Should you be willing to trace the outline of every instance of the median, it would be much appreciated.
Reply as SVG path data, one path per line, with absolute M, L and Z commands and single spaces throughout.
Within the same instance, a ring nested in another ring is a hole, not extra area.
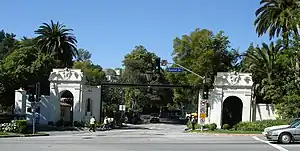
M 0 138 L 7 137 L 25 137 L 42 136 L 49 136 L 49 134 L 45 133 L 38 133 L 32 134 L 32 132 L 28 131 L 28 127 L 26 121 L 27 120 L 16 120 L 18 121 L 13 121 L 9 123 L 6 123 L 0 124 Z

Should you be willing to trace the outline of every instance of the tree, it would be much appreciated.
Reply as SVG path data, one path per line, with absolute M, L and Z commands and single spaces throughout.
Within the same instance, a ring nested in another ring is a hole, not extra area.
M 238 52 L 230 48 L 230 43 L 227 36 L 224 36 L 222 31 L 214 35 L 213 32 L 206 29 L 201 29 L 197 28 L 188 35 L 181 36 L 181 38 L 177 37 L 173 40 L 173 47 L 174 49 L 172 54 L 174 62 L 183 66 L 202 76 L 206 76 L 208 79 L 208 83 L 213 84 L 214 77 L 217 72 L 225 72 L 234 70 L 237 66 L 237 60 L 239 56 Z M 197 106 L 197 100 L 198 92 L 191 90 L 178 89 L 174 89 L 174 101 L 179 104 L 183 103 L 185 107 L 186 106 L 191 106 L 189 109 L 195 111 Z M 168 73 L 167 78 L 171 83 L 176 84 L 202 84 L 203 80 L 197 76 L 191 73 L 187 72 L 181 73 Z
M 74 57 L 78 56 L 78 52 L 76 46 L 77 41 L 75 36 L 71 33 L 74 30 L 66 28 L 67 27 L 63 24 L 58 23 L 60 22 L 55 23 L 51 20 L 51 24 L 43 23 L 35 32 L 35 34 L 38 34 L 37 41 L 37 43 L 40 48 L 43 52 L 49 53 L 55 56 L 55 59 L 60 60 L 59 68 L 60 67 L 72 67 L 73 62 L 72 61 L 73 57 Z
M 278 37 L 282 32 L 285 42 L 286 40 L 286 46 L 288 46 L 288 41 L 289 33 L 292 31 L 294 34 L 299 35 L 298 27 L 299 23 L 299 0 L 261 0 L 260 4 L 262 5 L 261 7 L 256 10 L 255 14 L 257 17 L 255 21 L 254 22 L 258 36 L 260 36 L 268 32 L 269 32 L 269 36 L 271 40 L 274 36 Z
M 84 73 L 86 78 L 86 83 L 87 85 L 96 86 L 100 85 L 102 82 L 106 80 L 105 74 L 102 70 L 102 69 L 103 68 L 98 65 L 91 64 L 90 62 L 84 61 L 82 62 L 74 62 L 74 64 L 73 68 L 77 69 L 81 69 Z
M 3 29 L 1 32 L 0 30 L 0 60 L 2 60 L 14 50 L 14 47 L 16 47 L 18 43 L 18 42 L 15 38 L 16 35 L 12 33 L 8 34 L 10 33 L 5 33 Z
M 0 79 L 0 83 L 4 89 L 1 89 L 1 101 L 5 101 L 0 104 L 12 105 L 14 100 L 14 90 L 18 89 L 21 87 L 25 88 L 29 85 L 39 82 L 48 81 L 48 78 L 53 66 L 57 63 L 53 57 L 47 54 L 41 53 L 40 49 L 34 45 L 28 45 L 22 42 L 21 42 L 20 46 L 7 56 L 0 65 L 0 72 L 1 70 Z M 43 95 L 43 87 L 48 89 L 45 91 L 49 91 L 49 87 L 45 87 L 41 86 L 42 89 L 41 92 Z
M 282 51 L 283 46 L 281 42 L 282 41 L 278 41 L 275 45 L 274 42 L 271 42 L 269 46 L 265 43 L 263 43 L 261 49 L 260 47 L 256 47 L 256 49 L 250 49 L 250 51 L 247 51 L 246 54 L 246 58 L 248 62 L 248 67 L 250 71 L 255 71 L 255 73 L 259 73 L 261 76 L 265 76 L 263 75 L 266 74 L 265 77 L 267 77 L 268 81 L 268 82 L 272 82 L 272 77 L 274 73 L 274 67 L 278 56 Z
M 162 83 L 166 83 L 168 81 L 164 77 L 163 73 L 157 75 L 153 73 L 153 60 L 157 57 L 154 53 L 148 52 L 144 46 L 136 46 L 134 50 L 133 50 L 128 54 L 124 56 L 123 64 L 125 67 L 124 71 L 122 74 L 121 80 L 123 83 L 138 84 L 150 84 L 154 83 L 158 84 Z M 165 105 L 169 102 L 172 101 L 172 97 L 169 97 L 172 92 L 166 89 L 151 89 L 129 88 L 124 89 L 125 93 L 124 95 L 126 104 L 130 107 L 130 109 L 140 110 L 145 107 L 146 104 L 156 105 L 160 106 L 161 105 Z
M 84 49 L 80 48 L 79 50 L 78 48 L 78 56 L 76 57 L 77 59 L 77 61 L 91 62 L 91 53 L 88 51 Z

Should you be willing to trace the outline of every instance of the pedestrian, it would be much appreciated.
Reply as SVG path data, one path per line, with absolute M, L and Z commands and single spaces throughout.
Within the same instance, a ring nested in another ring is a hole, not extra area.
M 96 122 L 94 115 L 90 120 L 90 127 L 89 131 L 93 130 L 93 132 L 97 131 L 95 129 L 96 125 L 95 127 L 95 120 Z
M 195 130 L 196 121 L 196 117 L 192 118 L 192 130 Z

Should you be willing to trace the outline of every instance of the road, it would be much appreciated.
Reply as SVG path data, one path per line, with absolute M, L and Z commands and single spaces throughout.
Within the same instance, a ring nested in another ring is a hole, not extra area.
M 16 151 L 20 150 L 25 151 L 82 151 L 86 150 L 93 151 L 134 151 L 132 150 L 141 151 L 182 151 L 186 150 L 191 151 L 248 151 L 274 151 L 278 150 L 283 151 L 300 151 L 300 144 L 281 145 L 275 144 L 269 144 L 260 137 L 246 136 L 208 135 L 185 133 L 183 133 L 184 126 L 159 124 L 147 124 L 149 125 L 144 125 L 140 128 L 136 127 L 132 129 L 120 130 L 114 130 L 102 132 L 74 134 L 68 133 L 64 135 L 49 136 L 43 137 L 12 138 L 0 138 L 0 145 L 1 151 Z

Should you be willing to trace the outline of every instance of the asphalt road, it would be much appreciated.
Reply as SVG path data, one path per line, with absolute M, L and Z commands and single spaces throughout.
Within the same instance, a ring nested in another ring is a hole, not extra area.
M 144 125 L 143 128 L 139 128 L 123 130 L 116 130 L 92 133 L 71 134 L 41 137 L 13 138 L 0 138 L 0 150 L 3 151 L 78 151 L 105 151 L 172 151 L 221 151 L 274 151 L 278 150 L 283 151 L 300 151 L 300 144 L 281 145 L 275 144 L 270 144 L 259 137 L 247 136 L 228 136 L 221 135 L 217 136 L 213 135 L 203 135 L 199 134 L 183 133 L 184 126 L 157 124 L 151 124 L 147 125 Z

